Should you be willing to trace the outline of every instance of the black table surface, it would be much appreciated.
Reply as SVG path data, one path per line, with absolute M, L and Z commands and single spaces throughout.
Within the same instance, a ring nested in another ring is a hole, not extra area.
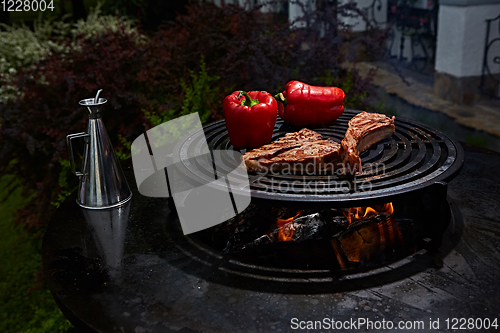
M 52 293 L 61 310 L 75 326 L 83 331 L 114 332 L 151 332 L 290 331 L 298 327 L 306 327 L 316 321 L 371 321 L 377 325 L 390 321 L 394 324 L 421 321 L 421 332 L 450 331 L 455 318 L 487 318 L 493 323 L 500 314 L 500 171 L 500 154 L 470 146 L 465 146 L 465 165 L 459 176 L 449 184 L 448 193 L 454 217 L 445 233 L 442 246 L 437 255 L 419 252 L 391 264 L 366 272 L 333 276 L 329 282 L 319 282 L 308 278 L 289 281 L 278 277 L 266 280 L 252 277 L 251 269 L 242 275 L 230 273 L 231 260 L 217 254 L 212 256 L 200 251 L 190 238 L 182 235 L 176 215 L 169 211 L 167 199 L 144 197 L 138 193 L 130 163 L 123 168 L 133 192 L 131 201 L 115 210 L 84 210 L 77 205 L 74 196 L 67 199 L 60 207 L 46 229 L 43 242 L 43 268 Z M 380 325 L 372 331 L 385 331 Z M 367 326 L 349 327 L 354 331 Z M 435 325 L 439 318 L 439 330 Z

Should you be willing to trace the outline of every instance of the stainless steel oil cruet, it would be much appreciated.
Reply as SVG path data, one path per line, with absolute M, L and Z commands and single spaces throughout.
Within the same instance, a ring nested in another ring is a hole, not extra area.
M 95 98 L 81 100 L 79 104 L 86 107 L 89 112 L 89 119 L 87 132 L 71 134 L 66 137 L 70 158 L 72 172 L 80 178 L 79 187 L 76 201 L 80 206 L 90 209 L 103 209 L 118 206 L 128 201 L 132 195 L 131 191 L 110 141 L 105 127 L 102 120 L 102 107 L 106 104 L 107 100 L 99 97 L 101 90 L 99 90 Z M 76 138 L 84 138 L 85 144 L 81 171 L 76 171 L 72 144 L 72 140 Z

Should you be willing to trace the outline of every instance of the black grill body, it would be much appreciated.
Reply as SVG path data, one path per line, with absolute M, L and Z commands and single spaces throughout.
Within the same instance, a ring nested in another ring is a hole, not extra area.
M 442 246 L 442 236 L 450 221 L 451 211 L 447 198 L 448 183 L 460 172 L 464 162 L 464 153 L 460 144 L 440 131 L 418 122 L 398 117 L 395 121 L 395 133 L 390 137 L 372 146 L 360 155 L 364 171 L 355 175 L 345 175 L 335 172 L 317 174 L 249 173 L 249 184 L 252 200 L 252 207 L 269 211 L 277 207 L 285 207 L 296 210 L 319 211 L 323 209 L 340 209 L 370 206 L 392 202 L 394 207 L 394 215 L 401 228 L 412 229 L 409 233 L 411 240 L 405 239 L 407 243 L 413 244 L 411 251 L 424 248 L 435 252 Z M 204 127 L 179 143 L 177 147 L 176 165 L 181 167 L 187 179 L 191 179 L 196 183 L 208 183 L 213 176 L 212 166 L 201 153 L 207 141 L 210 151 L 226 152 L 223 165 L 218 165 L 218 171 L 227 174 L 241 166 L 241 158 L 231 155 L 235 150 L 231 144 L 224 121 L 219 121 Z M 340 143 L 346 132 L 349 120 L 361 111 L 346 110 L 341 117 L 329 126 L 320 128 L 310 128 L 324 136 Z M 272 142 L 288 133 L 298 131 L 302 128 L 291 127 L 278 118 L 275 127 Z M 252 257 L 252 263 L 268 266 L 270 257 L 277 257 L 269 266 L 281 265 L 283 256 L 275 253 L 272 248 L 269 253 L 263 254 L 263 262 L 255 262 Z M 209 240 L 214 238 L 211 228 L 201 233 L 203 241 L 199 242 L 217 250 L 223 250 Z M 246 221 L 250 225 L 257 226 L 258 221 Z M 201 239 L 194 234 L 193 240 Z M 324 248 L 331 249 L 331 245 L 327 244 Z M 292 264 L 296 264 L 296 258 Z

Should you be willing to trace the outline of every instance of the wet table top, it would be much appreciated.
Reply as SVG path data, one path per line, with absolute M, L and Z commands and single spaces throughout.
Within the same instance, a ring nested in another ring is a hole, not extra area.
M 443 245 L 437 254 L 422 252 L 370 271 L 345 275 L 333 274 L 327 281 L 301 277 L 288 279 L 271 270 L 265 280 L 253 275 L 251 267 L 243 272 L 232 271 L 231 258 L 205 252 L 190 238 L 183 235 L 176 215 L 169 211 L 167 199 L 145 197 L 138 194 L 131 165 L 126 163 L 124 169 L 133 192 L 132 200 L 119 208 L 107 210 L 84 210 L 77 205 L 73 195 L 60 206 L 47 228 L 43 244 L 43 268 L 53 295 L 61 310 L 75 326 L 85 331 L 112 332 L 144 332 L 291 331 L 297 328 L 319 328 L 326 330 L 337 325 L 349 325 L 344 330 L 366 329 L 370 322 L 375 331 L 381 332 L 390 325 L 422 325 L 418 331 L 446 332 L 455 323 L 458 328 L 463 323 L 452 318 L 483 318 L 474 324 L 491 325 L 500 314 L 500 284 L 500 189 L 500 154 L 467 146 L 465 165 L 459 176 L 450 183 L 448 193 L 454 217 L 444 235 Z M 295 272 L 283 272 L 287 277 Z

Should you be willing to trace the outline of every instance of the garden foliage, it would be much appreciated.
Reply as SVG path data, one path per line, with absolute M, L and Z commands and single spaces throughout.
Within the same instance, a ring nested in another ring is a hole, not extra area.
M 67 134 L 85 131 L 87 119 L 86 111 L 76 103 L 80 100 L 94 96 L 98 89 L 103 89 L 102 96 L 108 99 L 103 118 L 119 156 L 127 157 L 131 141 L 150 127 L 178 116 L 197 111 L 204 123 L 223 118 L 221 104 L 225 96 L 235 90 L 265 90 L 274 94 L 282 90 L 288 81 L 296 79 L 315 85 L 332 84 L 341 87 L 348 93 L 346 107 L 366 109 L 370 91 L 369 78 L 361 79 L 355 70 L 347 71 L 340 65 L 348 60 L 349 52 L 341 51 L 355 45 L 358 37 L 335 19 L 342 16 L 359 15 L 359 10 L 352 4 L 332 6 L 325 1 L 323 7 L 310 12 L 301 19 L 291 23 L 273 21 L 271 14 L 260 11 L 258 7 L 245 9 L 230 5 L 220 7 L 209 4 L 188 6 L 187 13 L 178 16 L 175 22 L 163 26 L 156 32 L 147 35 L 127 19 L 107 17 L 103 19 L 92 13 L 87 21 L 81 21 L 69 28 L 56 23 L 47 38 L 37 37 L 41 45 L 26 64 L 8 58 L 9 65 L 2 67 L 2 89 L 18 92 L 17 98 L 0 100 L 0 164 L 3 171 L 14 172 L 26 181 L 26 186 L 38 192 L 31 204 L 21 213 L 20 218 L 27 226 L 39 227 L 50 218 L 56 205 L 77 183 L 76 177 L 70 174 L 65 139 Z M 364 40 L 364 45 L 382 45 L 376 40 L 369 44 Z M 369 52 L 381 51 L 374 48 Z
M 21 225 L 14 223 L 14 217 L 17 209 L 28 204 L 31 196 L 22 193 L 22 183 L 13 175 L 0 176 L 0 238 L 0 332 L 47 333 L 70 332 L 71 325 L 60 311 L 50 293 L 40 271 L 41 267 L 41 242 L 37 235 L 26 232 Z
M 37 69 L 36 64 L 52 54 L 65 54 L 69 58 L 77 50 L 82 51 L 81 42 L 93 39 L 110 31 L 116 32 L 120 29 L 120 33 L 131 36 L 139 43 L 145 41 L 145 36 L 141 35 L 131 19 L 110 15 L 102 15 L 100 3 L 88 16 L 86 20 L 80 20 L 74 23 L 69 23 L 64 21 L 44 20 L 35 21 L 32 29 L 25 25 L 10 25 L 0 24 L 0 63 L 0 102 L 5 102 L 22 98 L 22 93 L 17 86 L 8 84 L 19 70 L 25 72 L 30 69 Z M 40 76 L 40 80 L 44 81 L 44 77 Z

